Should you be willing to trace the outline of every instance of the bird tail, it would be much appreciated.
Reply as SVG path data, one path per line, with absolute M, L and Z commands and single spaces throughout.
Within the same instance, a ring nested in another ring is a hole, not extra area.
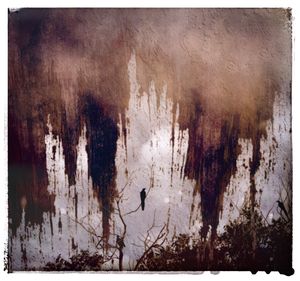
M 145 203 L 143 201 L 141 204 L 142 211 L 144 211 L 145 205 Z

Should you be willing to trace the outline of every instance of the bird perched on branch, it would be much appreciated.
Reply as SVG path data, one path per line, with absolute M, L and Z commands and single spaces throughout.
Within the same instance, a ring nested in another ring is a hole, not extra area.
M 284 205 L 281 201 L 277 200 L 278 206 L 280 209 L 280 213 L 282 210 L 285 214 L 288 219 L 288 214 L 286 209 Z
M 145 188 L 144 187 L 140 193 L 141 205 L 142 210 L 144 211 L 145 206 L 145 202 L 146 196 Z
M 117 244 L 119 249 L 123 249 L 125 246 L 123 238 L 121 238 L 118 234 L 117 237 L 116 242 Z

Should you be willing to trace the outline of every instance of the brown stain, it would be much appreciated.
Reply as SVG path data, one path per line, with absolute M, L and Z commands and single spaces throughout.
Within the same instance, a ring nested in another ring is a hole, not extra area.
M 87 150 L 88 156 L 89 174 L 91 177 L 93 182 L 93 186 L 97 191 L 99 200 L 100 200 L 102 208 L 102 218 L 103 234 L 105 239 L 108 240 L 110 233 L 110 222 L 109 224 L 110 215 L 113 210 L 113 205 L 112 205 L 116 191 L 115 190 L 115 182 L 116 172 L 115 159 L 117 147 L 117 142 L 119 135 L 123 132 L 119 132 L 116 123 L 107 113 L 111 111 L 101 103 L 101 100 L 94 98 L 92 94 L 88 93 L 82 98 L 82 110 L 81 115 L 87 127 Z
M 9 45 L 8 148 L 9 216 L 12 220 L 12 229 L 16 229 L 21 219 L 21 207 L 17 204 L 23 196 L 27 196 L 26 222 L 42 223 L 42 212 L 53 211 L 53 203 L 47 191 L 47 180 L 44 137 L 47 132 L 47 117 L 49 113 L 54 134 L 62 139 L 67 173 L 70 185 L 75 183 L 77 153 L 76 148 L 83 124 L 87 122 L 89 170 L 103 210 L 104 234 L 109 236 L 109 220 L 114 191 L 116 141 L 119 134 L 123 134 L 126 143 L 126 129 L 125 110 L 128 106 L 129 90 L 127 66 L 131 53 L 135 50 L 138 68 L 137 78 L 141 86 L 141 92 L 148 89 L 150 80 L 154 80 L 158 93 L 166 83 L 169 97 L 173 100 L 173 125 L 178 101 L 180 110 L 179 121 L 180 129 L 189 129 L 189 141 L 185 167 L 181 174 L 197 181 L 193 195 L 201 194 L 201 211 L 204 225 L 202 233 L 204 237 L 210 224 L 214 233 L 218 224 L 218 215 L 222 208 L 223 194 L 231 176 L 235 171 L 235 163 L 239 153 L 238 138 L 251 138 L 253 146 L 253 158 L 250 164 L 251 176 L 251 200 L 253 204 L 256 190 L 253 179 L 260 162 L 260 137 L 266 134 L 266 121 L 272 118 L 272 111 L 275 92 L 281 91 L 290 93 L 291 67 L 291 44 L 290 11 L 281 9 L 73 9 L 22 9 L 17 13 L 9 14 Z M 102 164 L 102 173 L 93 162 L 97 158 L 98 145 L 104 147 L 109 140 L 107 159 Z M 93 127 L 94 117 L 84 109 L 88 98 L 96 107 L 96 115 L 104 129 Z M 120 112 L 122 117 L 122 132 L 117 132 Z M 171 142 L 174 147 L 174 127 Z

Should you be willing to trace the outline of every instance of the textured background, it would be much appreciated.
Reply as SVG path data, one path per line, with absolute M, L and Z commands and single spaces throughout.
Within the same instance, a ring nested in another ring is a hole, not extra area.
M 38 267 L 60 254 L 66 258 L 82 249 L 95 250 L 94 237 L 83 228 L 90 225 L 103 237 L 105 243 L 112 243 L 123 230 L 122 223 L 116 214 L 116 200 L 122 196 L 121 211 L 126 214 L 127 232 L 124 251 L 127 269 L 140 254 L 139 241 L 155 219 L 155 225 L 169 222 L 169 235 L 182 232 L 198 237 L 202 227 L 202 235 L 215 236 L 229 220 L 238 217 L 238 209 L 245 203 L 257 208 L 270 220 L 277 215 L 275 200 L 282 200 L 291 213 L 291 31 L 289 11 L 281 9 L 22 9 L 9 15 L 9 106 L 8 110 L 9 220 L 10 249 L 13 270 Z M 145 187 L 148 193 L 145 211 L 131 212 L 139 206 L 139 191 Z

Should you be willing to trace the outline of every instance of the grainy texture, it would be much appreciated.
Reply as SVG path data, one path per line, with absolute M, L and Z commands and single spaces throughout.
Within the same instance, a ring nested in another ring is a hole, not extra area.
M 126 214 L 137 207 L 136 196 L 143 187 L 148 188 L 149 198 L 145 206 L 153 211 L 146 219 L 133 217 L 129 225 L 133 225 L 135 220 L 141 224 L 146 220 L 148 224 L 154 219 L 156 207 L 164 212 L 159 202 L 160 193 L 168 206 L 165 223 L 175 228 L 167 232 L 176 235 L 176 227 L 183 231 L 188 230 L 200 239 L 209 240 L 211 250 L 218 237 L 218 229 L 223 213 L 233 214 L 231 198 L 243 198 L 238 208 L 248 204 L 251 210 L 250 227 L 253 255 L 255 260 L 256 240 L 254 212 L 258 209 L 268 217 L 271 210 L 276 218 L 276 200 L 283 201 L 291 218 L 291 40 L 290 10 L 281 9 L 22 9 L 9 15 L 9 72 L 8 145 L 9 185 L 8 190 L 11 246 L 24 220 L 24 226 L 45 225 L 45 215 L 48 219 L 53 238 L 53 222 L 58 223 L 60 230 L 64 214 L 56 188 L 65 187 L 61 194 L 69 194 L 68 204 L 74 204 L 74 219 L 79 221 L 78 204 L 82 204 L 80 186 L 93 186 L 86 194 L 96 197 L 99 205 L 92 211 L 87 205 L 88 217 L 93 213 L 101 215 L 99 233 L 105 252 L 109 251 L 122 222 L 117 202 L 124 199 L 122 213 Z M 124 248 L 128 260 L 125 269 L 130 269 L 130 261 L 138 260 L 132 245 Z M 86 250 L 77 244 L 76 235 L 67 230 L 73 251 Z M 14 269 L 24 269 L 29 258 L 21 245 L 24 264 L 16 262 Z M 137 240 L 130 240 L 135 231 L 129 227 L 125 238 L 126 244 Z M 170 199 L 161 194 L 174 193 L 186 196 L 179 199 Z M 266 204 L 266 194 L 272 194 L 274 202 Z M 277 189 L 271 187 L 275 180 L 282 179 Z M 179 226 L 171 219 L 177 215 L 182 222 Z M 65 168 L 59 177 L 57 165 Z M 215 260 L 210 249 L 207 259 Z M 151 196 L 158 197 L 151 206 Z M 291 268 L 291 251 L 287 263 Z M 146 225 L 141 232 L 147 232 Z M 283 164 L 277 164 L 280 158 Z M 86 143 L 86 148 L 79 143 Z

